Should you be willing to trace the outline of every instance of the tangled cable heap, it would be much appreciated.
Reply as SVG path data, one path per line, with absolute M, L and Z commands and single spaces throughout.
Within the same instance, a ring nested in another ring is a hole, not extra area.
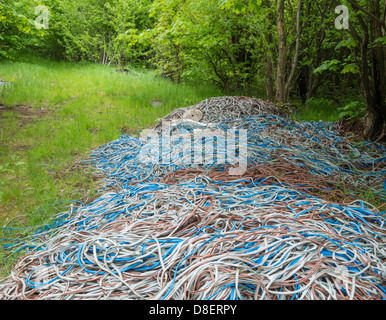
M 368 142 L 359 148 L 340 135 L 334 123 L 293 121 L 273 114 L 280 114 L 279 110 L 275 110 L 271 104 L 264 106 L 261 101 L 258 108 L 253 103 L 243 104 L 236 100 L 234 109 L 227 114 L 222 108 L 217 122 L 200 122 L 183 119 L 183 114 L 181 110 L 162 119 L 152 132 L 140 138 L 130 135 L 125 135 L 92 152 L 92 164 L 104 174 L 108 174 L 107 183 L 110 187 L 125 188 L 134 183 L 149 181 L 159 181 L 166 175 L 182 169 L 218 169 L 222 171 L 237 160 L 238 154 L 230 155 L 227 145 L 227 137 L 233 133 L 237 140 L 239 130 L 247 130 L 247 159 L 249 171 L 243 175 L 256 177 L 256 171 L 268 174 L 259 178 L 266 179 L 273 177 L 276 181 L 284 183 L 289 177 L 302 179 L 303 183 L 289 185 L 295 188 L 305 184 L 309 185 L 308 190 L 316 189 L 320 192 L 320 182 L 327 187 L 321 192 L 333 193 L 338 197 L 344 188 L 350 195 L 355 196 L 368 192 L 384 200 L 386 199 L 386 148 L 380 144 Z M 203 116 L 213 121 L 217 110 L 209 108 Z M 176 120 L 178 114 L 180 121 L 170 122 L 166 128 L 164 136 L 161 124 L 171 119 Z M 245 118 L 223 119 L 234 114 L 250 116 Z M 218 158 L 212 157 L 206 162 L 206 156 L 213 149 Z M 192 146 L 202 146 L 203 154 L 197 154 Z M 196 105 L 199 110 L 205 105 L 205 101 Z M 158 159 L 163 156 L 168 159 L 164 163 Z M 226 161 L 219 165 L 218 157 Z M 225 97 L 226 106 L 230 97 Z M 157 138 L 149 140 L 149 135 Z M 189 106 L 188 111 L 194 110 Z M 164 142 L 170 139 L 170 143 Z M 163 146 L 162 152 L 159 147 Z M 255 168 L 253 173 L 251 168 Z
M 158 130 L 164 121 L 171 121 L 181 119 L 191 119 L 205 123 L 218 122 L 225 119 L 235 119 L 246 118 L 262 114 L 278 116 L 283 115 L 279 108 L 273 103 L 260 99 L 241 96 L 242 97 L 227 96 L 215 97 L 204 100 L 194 105 L 187 107 L 176 109 L 162 119 L 155 127 Z
M 348 186 L 361 188 L 370 182 L 372 191 L 382 197 L 382 176 L 384 172 L 384 160 L 379 155 L 379 145 L 369 144 L 360 151 L 343 138 L 336 135 L 328 123 L 297 123 L 260 111 L 248 118 L 217 121 L 211 129 L 248 128 L 248 169 L 240 176 L 229 176 L 227 170 L 233 166 L 232 161 L 225 161 L 220 167 L 213 162 L 186 166 L 176 160 L 182 149 L 174 139 L 167 154 L 172 156 L 171 162 L 160 166 L 143 147 L 149 142 L 129 136 L 124 136 L 92 153 L 95 165 L 109 174 L 107 184 L 118 190 L 106 192 L 89 205 L 72 207 L 70 211 L 60 213 L 51 224 L 43 226 L 31 235 L 8 245 L 8 249 L 15 251 L 28 250 L 27 254 L 21 257 L 7 278 L 0 281 L 0 299 L 215 299 L 386 299 L 386 240 L 384 212 L 359 199 L 346 204 L 326 200 L 323 196 L 331 194 L 330 185 L 336 177 L 346 177 Z M 193 126 L 179 122 L 174 127 L 172 136 L 191 132 Z M 224 142 L 218 134 L 217 147 Z M 300 181 L 314 176 L 315 181 Z

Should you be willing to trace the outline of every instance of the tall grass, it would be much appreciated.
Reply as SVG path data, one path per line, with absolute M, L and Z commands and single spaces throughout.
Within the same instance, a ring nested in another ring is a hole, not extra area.
M 74 166 L 75 160 L 85 158 L 95 148 L 117 138 L 122 132 L 139 133 L 141 129 L 154 125 L 157 118 L 163 117 L 175 108 L 189 106 L 209 97 L 218 96 L 222 94 L 217 88 L 206 85 L 178 85 L 156 76 L 154 72 L 142 69 L 133 69 L 128 73 L 117 72 L 115 68 L 96 64 L 78 64 L 63 62 L 55 62 L 37 58 L 29 58 L 18 62 L 4 62 L 0 64 L 0 79 L 10 81 L 10 85 L 0 90 L 0 104 L 7 106 L 0 111 L 0 165 L 4 168 L 0 173 L 0 222 L 19 215 L 26 215 L 22 224 L 27 225 L 45 220 L 49 214 L 58 210 L 56 206 L 47 208 L 43 216 L 39 208 L 51 203 L 70 200 L 86 200 L 96 196 L 97 185 L 90 173 L 86 170 Z M 20 106 L 29 106 L 31 115 L 20 114 Z M 152 103 L 153 98 L 161 101 L 161 106 L 154 107 Z
M 295 120 L 308 121 L 317 121 L 321 120 L 329 122 L 331 121 L 335 121 L 339 119 L 339 107 L 343 107 L 339 104 L 338 104 L 332 100 L 327 99 L 323 98 L 313 98 L 308 100 L 306 104 L 300 106 L 299 109 L 294 112 L 293 117 Z

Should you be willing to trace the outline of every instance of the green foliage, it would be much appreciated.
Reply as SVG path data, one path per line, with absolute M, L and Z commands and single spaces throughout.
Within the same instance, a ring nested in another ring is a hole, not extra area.
M 301 106 L 294 116 L 294 119 L 298 120 L 315 121 L 323 120 L 324 121 L 334 121 L 338 120 L 337 104 L 333 100 L 325 98 L 313 97 L 307 101 L 307 106 Z
M 169 0 L 155 0 L 150 15 L 158 17 L 158 21 L 153 29 L 149 31 L 156 54 L 154 59 L 161 72 L 180 82 L 181 78 L 190 79 L 204 79 L 214 82 L 226 90 L 231 90 L 247 85 L 254 85 L 257 81 L 257 72 L 259 65 L 257 53 L 261 50 L 259 46 L 262 41 L 258 38 L 260 31 L 257 21 L 257 15 L 243 7 L 237 6 L 243 2 L 233 1 L 222 2 L 215 0 L 189 0 L 184 2 Z
M 151 51 L 148 43 L 139 41 L 139 34 L 146 28 L 151 28 L 153 21 L 148 17 L 148 12 L 151 1 L 147 0 L 58 0 L 51 8 L 52 13 L 50 23 L 51 47 L 63 47 L 62 55 L 71 61 L 92 61 L 107 64 L 113 63 L 120 65 L 126 63 L 136 63 L 140 60 L 144 61 Z
M 374 45 L 385 46 L 386 46 L 386 36 L 382 37 L 377 38 L 374 42 Z
M 344 39 L 337 44 L 335 48 L 337 50 L 344 47 L 348 48 L 352 48 L 357 46 L 357 41 L 356 41 L 350 37 L 348 39 Z
M 324 98 L 319 98 L 313 97 L 307 101 L 308 105 L 311 109 L 329 109 L 333 108 L 334 104 L 335 103 L 331 100 Z
M 278 70 L 277 2 L 273 0 L 77 0 L 3 0 L 0 5 L 0 58 L 12 58 L 20 49 L 33 48 L 37 53 L 75 62 L 90 61 L 127 68 L 134 66 L 157 68 L 157 73 L 180 83 L 193 81 L 215 84 L 228 94 L 246 95 L 264 97 L 270 82 L 272 100 L 276 89 Z M 297 36 L 296 17 L 299 0 L 285 2 L 284 20 L 286 43 L 286 63 L 285 78 L 288 79 L 293 63 L 295 67 L 291 83 L 286 84 L 289 88 L 289 101 L 301 97 L 303 102 L 315 96 L 332 100 L 334 96 L 345 97 L 354 91 L 359 92 L 360 58 L 354 53 L 360 48 L 357 40 L 349 31 L 334 29 L 334 3 L 302 0 L 300 10 L 300 34 Z M 37 30 L 34 24 L 36 6 L 41 4 L 49 7 L 49 29 Z M 385 36 L 369 40 L 369 47 L 385 46 Z M 296 42 L 299 38 L 299 60 L 294 62 Z M 350 18 L 350 24 L 360 25 L 354 13 Z M 316 103 L 310 99 L 308 105 Z M 361 5 L 367 6 L 364 0 Z M 349 93 L 346 88 L 353 89 Z M 23 97 L 24 92 L 18 92 Z
M 353 63 L 348 63 L 347 65 L 346 63 L 341 71 L 342 74 L 348 73 L 352 73 L 355 74 L 359 72 L 359 68 L 358 68 L 357 64 Z
M 262 4 L 262 0 L 249 0 L 245 1 L 235 0 L 224 0 L 224 1 L 220 3 L 220 8 L 223 9 L 229 10 L 230 9 L 237 14 L 241 13 L 245 13 L 248 10 L 258 10 L 260 5 Z
M 334 59 L 330 60 L 327 60 L 322 63 L 319 67 L 314 70 L 314 73 L 320 73 L 327 70 L 332 71 L 338 71 L 339 69 L 339 64 L 342 63 L 338 60 Z
M 15 2 L 14 0 L 2 0 L 0 3 L 0 60 L 5 58 L 9 59 L 14 58 L 17 52 L 28 46 L 33 46 L 38 42 L 40 37 L 44 35 L 44 31 L 36 28 L 34 23 L 35 15 L 35 8 L 38 4 L 38 2 L 34 0 L 20 0 Z
M 0 26 L 5 31 L 0 34 L 0 57 L 10 57 L 15 49 L 34 48 L 37 52 L 59 59 L 65 59 L 76 62 L 87 61 L 124 66 L 133 65 L 157 68 L 157 73 L 179 82 L 196 80 L 214 83 L 228 93 L 263 97 L 268 79 L 275 87 L 278 52 L 278 40 L 276 22 L 276 2 L 272 0 L 65 0 L 18 1 L 6 0 L 1 3 Z M 358 73 L 358 62 L 351 52 L 358 44 L 350 35 L 331 27 L 334 23 L 333 5 L 306 0 L 302 0 L 301 14 L 300 55 L 293 79 L 299 79 L 300 72 L 312 72 L 324 89 L 332 86 L 340 87 L 330 79 L 331 73 L 339 73 L 351 83 L 356 81 L 351 75 Z M 296 12 L 299 0 L 285 3 L 284 21 L 286 26 L 287 65 L 291 66 L 295 52 L 296 30 Z M 49 7 L 49 29 L 36 30 L 33 22 L 36 17 L 34 9 L 39 3 Z M 384 44 L 384 38 L 373 40 L 373 46 Z M 294 82 L 289 84 L 294 94 L 297 86 Z M 267 60 L 272 65 L 267 70 Z M 287 67 L 287 77 L 291 67 Z M 310 75 L 304 80 L 309 81 Z
M 359 44 L 352 37 L 347 35 L 347 38 L 340 41 L 335 45 L 335 51 L 343 53 L 341 60 L 337 59 L 332 59 L 323 61 L 321 65 L 313 70 L 315 74 L 320 74 L 326 71 L 339 72 L 342 74 L 346 74 L 349 73 L 354 74 L 359 73 L 358 62 L 352 54 L 351 50 Z M 328 38 L 327 37 L 326 41 L 329 45 L 331 47 L 335 44 L 335 40 Z
M 353 101 L 341 108 L 338 108 L 339 113 L 339 117 L 340 119 L 353 120 L 357 120 L 363 118 L 366 107 L 366 104 L 360 101 Z

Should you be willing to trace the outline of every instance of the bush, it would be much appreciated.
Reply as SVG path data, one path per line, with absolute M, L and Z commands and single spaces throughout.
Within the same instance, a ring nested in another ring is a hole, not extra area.
M 339 118 L 341 119 L 353 121 L 363 118 L 365 109 L 366 109 L 366 104 L 360 101 L 353 101 L 341 108 L 338 108 L 339 114 Z

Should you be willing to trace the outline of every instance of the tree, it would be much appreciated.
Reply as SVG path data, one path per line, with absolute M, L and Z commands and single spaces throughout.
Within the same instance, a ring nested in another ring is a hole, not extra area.
M 153 27 L 152 21 L 148 15 L 149 7 L 152 1 L 147 0 L 59 0 L 51 8 L 55 18 L 52 24 L 52 28 L 57 45 L 61 46 L 64 50 L 64 55 L 68 60 L 77 61 L 85 60 L 99 62 L 105 64 L 113 63 L 118 65 L 128 62 L 134 64 L 141 60 L 145 60 L 146 55 L 151 51 L 148 44 L 138 41 L 139 35 L 144 29 Z M 55 46 L 51 49 L 56 50 Z
M 37 1 L 20 1 L 16 3 L 12 0 L 2 0 L 0 3 L 0 58 L 13 58 L 16 52 L 23 49 L 27 46 L 36 44 L 38 38 L 44 35 L 44 29 L 39 30 L 35 27 L 34 18 L 35 7 L 38 5 Z
M 276 101 L 279 103 L 287 102 L 289 97 L 289 93 L 292 87 L 299 56 L 299 50 L 301 30 L 302 30 L 301 24 L 302 0 L 297 0 L 296 19 L 295 17 L 296 25 L 295 30 L 294 49 L 290 66 L 290 69 L 287 73 L 287 36 L 285 28 L 285 0 L 277 0 L 277 25 L 279 46 L 278 59 L 277 76 Z
M 333 3 L 328 1 L 320 2 L 308 0 L 306 4 L 306 13 L 304 17 L 303 30 L 301 37 L 301 48 L 299 56 L 299 75 L 296 80 L 298 87 L 298 93 L 300 98 L 308 107 L 308 102 L 316 94 L 322 79 L 322 74 L 313 71 L 320 66 L 324 60 L 328 59 L 334 48 L 331 43 L 335 40 L 330 38 L 335 36 L 336 32 L 331 32 L 331 27 L 334 23 L 334 18 L 331 14 L 333 11 Z M 329 78 L 328 75 L 324 77 Z M 326 84 L 325 79 L 323 79 Z
M 361 1 L 355 0 L 348 0 L 356 17 L 358 24 L 349 23 L 349 28 L 351 34 L 358 44 L 355 48 L 356 55 L 360 57 L 359 70 L 362 92 L 367 105 L 365 116 L 365 135 L 368 139 L 373 140 L 386 141 L 386 72 L 385 68 L 386 48 L 386 26 L 385 22 L 386 10 L 386 3 L 385 1 L 382 10 L 380 1 L 376 0 Z
M 277 25 L 279 44 L 278 58 L 277 71 L 277 77 L 276 100 L 277 102 L 282 103 L 286 101 L 285 84 L 286 60 L 287 56 L 286 35 L 284 24 L 284 4 L 285 0 L 277 0 Z
M 245 88 L 251 92 L 250 88 L 255 89 L 258 79 L 257 74 L 260 63 L 259 55 L 264 53 L 259 46 L 260 42 L 259 37 L 260 31 L 255 13 L 247 8 L 244 1 L 234 0 L 225 1 L 213 0 L 188 0 L 183 2 L 174 0 L 156 0 L 153 5 L 152 15 L 157 16 L 157 22 L 154 29 L 149 31 L 156 51 L 155 64 L 159 67 L 161 72 L 168 75 L 173 79 L 179 81 L 183 78 L 188 79 L 199 79 L 212 81 L 227 92 L 241 91 Z

